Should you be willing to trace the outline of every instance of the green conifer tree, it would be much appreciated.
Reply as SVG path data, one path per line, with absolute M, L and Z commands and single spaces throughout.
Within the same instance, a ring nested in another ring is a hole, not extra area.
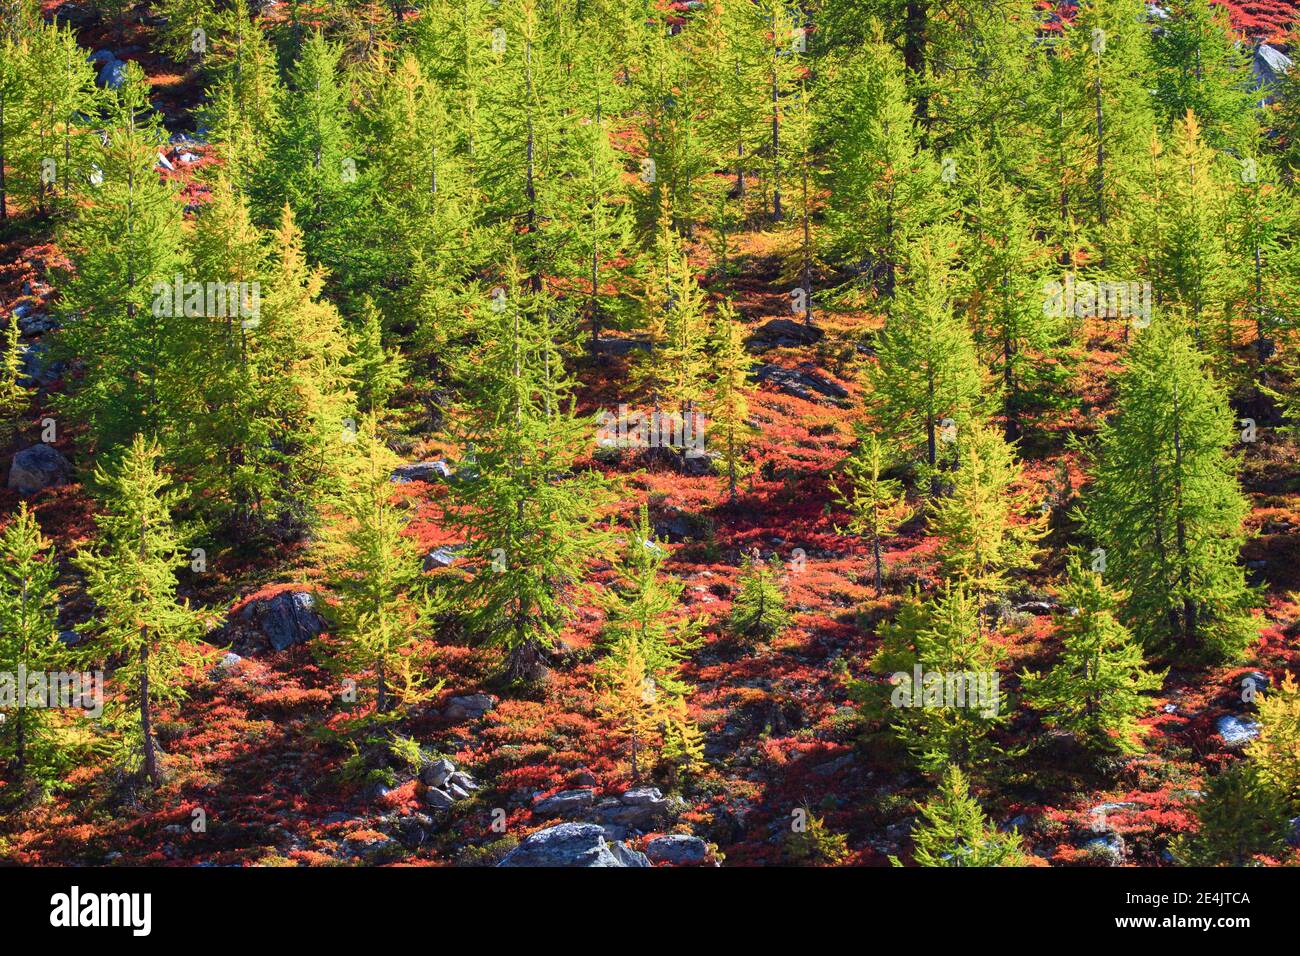
M 918 807 L 922 818 L 913 827 L 913 860 L 917 865 L 931 867 L 988 867 L 1025 865 L 1025 858 L 1018 832 L 1002 833 L 989 824 L 977 801 L 970 795 L 968 780 L 957 766 L 949 766 L 945 771 L 938 791 L 931 801 Z M 903 866 L 897 857 L 890 857 L 895 866 Z
M 1285 852 L 1288 826 L 1286 807 L 1272 790 L 1261 783 L 1257 769 L 1247 762 L 1236 764 L 1210 778 L 1205 785 L 1205 793 L 1195 810 L 1199 828 L 1194 832 L 1176 837 L 1170 848 L 1176 860 L 1188 866 L 1253 866 L 1258 856 L 1278 857 Z
M 1071 610 L 1056 620 L 1063 635 L 1061 658 L 1046 675 L 1024 672 L 1021 678 L 1025 701 L 1041 714 L 1045 726 L 1067 730 L 1090 748 L 1133 754 L 1143 752 L 1137 718 L 1151 709 L 1151 700 L 1144 694 L 1161 689 L 1166 672 L 1148 671 L 1142 652 L 1118 617 L 1119 606 L 1127 596 L 1106 586 L 1100 573 L 1085 568 L 1078 556 L 1070 561 L 1067 583 L 1060 598 Z
M 26 682 L 18 683 L 20 673 L 51 675 L 66 668 L 70 656 L 59 638 L 57 621 L 58 599 L 55 584 L 59 572 L 50 541 L 45 538 L 34 515 L 22 504 L 0 536 L 0 670 L 14 682 L 18 693 L 26 696 Z M 54 710 L 30 705 L 30 701 L 18 700 L 15 709 L 5 711 L 6 720 L 0 723 L 0 752 L 9 757 L 15 780 L 21 788 L 33 778 L 42 783 L 51 779 L 55 755 L 57 727 Z
M 883 592 L 883 541 L 896 533 L 898 528 L 912 516 L 913 512 L 906 502 L 901 482 L 883 477 L 887 467 L 885 447 L 876 434 L 860 426 L 857 447 L 845 461 L 843 481 L 832 481 L 830 486 L 836 502 L 848 511 L 850 520 L 843 530 L 866 539 L 871 550 L 874 562 L 874 585 L 877 596 Z
M 382 716 L 400 705 L 408 705 L 429 695 L 421 668 L 430 655 L 420 638 L 432 607 L 425 586 L 420 549 L 415 539 L 403 533 L 407 517 L 394 499 L 390 476 L 399 459 L 379 439 L 373 418 L 363 422 L 344 462 L 341 491 L 331 499 L 332 513 L 320 545 L 329 570 L 331 589 L 339 601 L 330 608 L 336 627 L 333 642 L 324 651 L 327 666 L 340 674 L 369 674 L 375 686 L 375 714 Z
M 1022 474 L 1013 450 L 995 427 L 974 421 L 955 435 L 958 463 L 952 475 L 951 494 L 929 501 L 930 530 L 945 540 L 941 561 L 950 578 L 964 582 L 981 601 L 1005 590 L 1009 573 L 1030 567 L 1038 549 L 1035 542 L 1042 536 L 1046 517 L 1033 508 L 1029 493 L 1016 488 Z
M 1229 449 L 1236 437 L 1235 424 L 1223 391 L 1205 369 L 1205 361 L 1184 329 L 1166 317 L 1138 334 L 1118 383 L 1118 415 L 1102 429 L 1099 461 L 1086 511 L 1086 526 L 1102 549 L 1106 577 L 1131 592 L 1121 616 L 1147 649 L 1162 649 L 1183 658 L 1230 658 L 1245 648 L 1256 635 L 1250 612 L 1253 600 L 1238 559 L 1247 504 L 1237 483 Z
M 127 746 L 140 759 L 143 776 L 154 785 L 164 779 L 154 732 L 157 706 L 184 698 L 187 666 L 197 661 L 197 651 L 187 643 L 199 637 L 199 616 L 177 597 L 176 569 L 187 561 L 170 513 L 176 498 L 160 465 L 162 451 L 156 442 L 137 435 L 115 464 L 96 468 L 95 481 L 104 493 L 104 510 L 96 516 L 98 539 L 91 548 L 80 553 L 75 562 L 85 576 L 87 591 L 98 607 L 90 626 L 92 646 L 102 661 L 119 661 L 112 676 L 121 694 L 106 717 L 111 728 L 125 730 Z
M 773 554 L 765 563 L 756 554 L 744 556 L 740 571 L 736 595 L 733 601 L 729 625 L 736 634 L 748 640 L 768 640 L 776 636 L 790 623 L 791 615 L 787 609 L 781 582 L 784 576 L 784 568 L 779 557 Z
M 905 457 L 921 460 L 931 483 L 932 495 L 940 489 L 937 469 L 945 450 L 950 458 L 955 433 L 983 415 L 988 391 L 968 325 L 952 313 L 950 260 L 953 250 L 949 232 L 935 232 L 919 240 L 912 248 L 909 280 L 879 338 L 876 364 L 868 366 L 867 377 L 870 387 L 867 400 L 870 417 Z

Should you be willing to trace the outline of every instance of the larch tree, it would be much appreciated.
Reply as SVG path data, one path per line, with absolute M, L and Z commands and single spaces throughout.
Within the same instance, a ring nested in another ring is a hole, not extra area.
M 1062 55 L 1075 98 L 1070 101 L 1073 113 L 1066 121 L 1087 132 L 1082 143 L 1086 181 L 1075 200 L 1099 250 L 1102 268 L 1118 268 L 1124 255 L 1113 237 L 1124 234 L 1123 225 L 1132 210 L 1140 157 L 1155 121 L 1149 91 L 1151 31 L 1145 22 L 1145 6 L 1142 0 L 1084 0 L 1073 23 L 1065 29 Z
M 280 121 L 279 101 L 282 95 L 274 48 L 259 23 L 251 17 L 247 0 L 233 0 L 228 8 L 217 11 L 207 32 L 209 50 L 205 62 L 205 73 L 211 77 L 206 102 L 197 110 L 201 121 L 209 128 L 212 142 L 224 161 L 223 170 L 243 191 L 254 187 L 253 174 L 263 167 L 267 149 L 275 140 Z
M 756 554 L 744 556 L 740 570 L 736 595 L 733 601 L 729 623 L 733 631 L 746 640 L 768 640 L 776 636 L 790 624 L 791 616 L 786 606 L 782 583 L 785 570 L 780 558 L 774 554 L 765 562 Z
M 208 315 L 207 302 L 194 316 L 173 316 L 179 330 L 172 343 L 179 360 L 169 365 L 160 385 L 167 406 L 177 410 L 172 423 L 173 439 L 166 450 L 169 463 L 186 479 L 190 502 L 227 529 L 249 529 L 259 500 L 270 494 L 270 475 L 264 459 L 271 440 L 255 356 L 250 356 L 260 324 L 261 291 L 269 270 L 266 236 L 252 223 L 247 203 L 225 175 L 217 174 L 211 181 L 208 198 L 189 233 L 188 278 L 205 283 L 221 283 L 221 306 Z
M 892 730 L 923 771 L 934 774 L 949 764 L 971 767 L 993 760 L 1000 751 L 989 737 L 994 729 L 1007 721 L 998 667 L 1006 652 L 992 640 L 982 620 L 980 604 L 975 595 L 962 584 L 951 584 L 925 602 L 913 598 L 886 631 L 871 668 L 890 673 L 890 685 L 880 690 L 888 699 L 887 719 Z
M 1289 831 L 1286 806 L 1273 790 L 1261 781 L 1257 768 L 1248 761 L 1234 764 L 1209 778 L 1204 785 L 1204 794 L 1194 810 L 1198 826 L 1195 832 L 1180 835 L 1173 840 L 1170 849 L 1175 859 L 1184 865 L 1201 867 L 1257 865 L 1257 857 L 1280 857 L 1287 851 L 1286 838 Z
M 137 432 L 163 429 L 169 410 L 160 406 L 159 380 L 183 335 L 177 334 L 185 310 L 175 308 L 174 279 L 182 267 L 182 207 L 175 199 L 176 187 L 162 181 L 154 168 L 164 136 L 159 117 L 148 105 L 148 87 L 138 65 L 128 64 L 126 82 L 115 94 L 105 144 L 94 161 L 102 169 L 102 184 L 93 186 L 61 237 L 72 267 L 62 287 L 59 308 L 65 318 L 57 349 L 82 363 L 82 370 L 58 405 L 70 420 L 85 424 L 85 444 L 99 453 L 127 444 Z
M 745 449 L 757 431 L 748 421 L 749 403 L 746 391 L 750 383 L 751 359 L 744 346 L 744 330 L 729 302 L 722 303 L 714 317 L 713 354 L 715 369 L 712 386 L 705 409 L 713 442 L 721 454 L 716 467 L 726 475 L 729 497 L 734 501 L 737 491 L 737 482 L 743 471 Z
M 0 39 L 0 223 L 7 223 L 9 219 L 9 199 L 19 194 L 9 168 L 15 165 L 15 158 L 24 147 L 24 141 L 30 136 L 31 124 L 30 102 L 26 94 L 27 70 L 27 48 L 20 36 L 7 31 Z
M 460 371 L 465 388 L 455 429 L 462 444 L 473 449 L 473 476 L 454 484 L 446 518 L 467 537 L 466 561 L 473 569 L 461 582 L 456 598 L 464 609 L 471 632 L 504 649 L 506 677 L 529 682 L 540 676 L 545 653 L 553 647 L 573 611 L 573 597 L 584 588 L 588 561 L 604 551 L 607 537 L 595 524 L 607 495 L 605 480 L 596 472 L 572 470 L 594 430 L 594 420 L 574 413 L 571 383 L 556 345 L 559 305 L 547 292 L 532 292 L 526 273 L 515 264 L 483 313 L 479 346 L 466 355 Z
M 17 693 L 24 696 L 28 693 L 27 681 L 18 679 L 18 674 L 52 674 L 66 668 L 70 653 L 59 638 L 57 581 L 59 570 L 51 544 L 24 502 L 0 535 L 0 670 L 15 682 Z M 57 729 L 54 711 L 19 698 L 0 726 L 0 752 L 8 756 L 18 786 L 25 787 L 31 779 L 42 783 L 51 778 Z
M 1040 714 L 1045 726 L 1065 730 L 1089 748 L 1131 754 L 1142 753 L 1141 729 L 1137 718 L 1152 711 L 1152 701 L 1148 694 L 1161 689 L 1166 672 L 1151 671 L 1129 629 L 1119 619 L 1119 607 L 1127 595 L 1106 585 L 1101 574 L 1086 567 L 1077 555 L 1071 560 L 1061 600 L 1072 612 L 1058 616 L 1055 624 L 1063 636 L 1060 660 L 1045 674 L 1026 672 L 1021 675 L 1024 700 Z
M 932 215 L 938 196 L 938 171 L 932 157 L 923 147 L 907 94 L 901 61 L 877 31 L 862 47 L 829 65 L 823 82 L 825 93 L 819 135 L 828 142 L 825 164 L 829 198 L 826 207 L 829 252 L 850 266 L 866 269 L 882 295 L 892 299 L 908 242 Z
M 92 647 L 103 661 L 119 661 L 112 675 L 121 695 L 107 715 L 110 728 L 124 730 L 127 748 L 139 759 L 144 778 L 156 785 L 163 777 L 155 735 L 156 707 L 184 698 L 187 666 L 197 661 L 199 653 L 187 644 L 201 633 L 199 616 L 177 597 L 176 570 L 188 562 L 170 512 L 175 499 L 168 477 L 161 469 L 162 450 L 157 443 L 138 434 L 112 465 L 96 468 L 95 482 L 103 490 L 104 508 L 96 517 L 98 533 L 95 545 L 77 555 L 76 564 L 85 576 L 87 592 L 98 608 L 90 624 Z
M 341 47 L 316 30 L 305 40 L 289 73 L 288 89 L 280 96 L 280 118 L 276 124 L 273 139 L 249 185 L 259 223 L 273 228 L 286 202 L 300 225 L 308 260 L 338 273 L 344 281 L 353 274 L 349 264 L 370 251 L 359 247 L 349 230 L 349 223 L 361 217 L 360 169 L 353 148 L 345 86 L 340 80 Z
M 952 579 L 964 582 L 981 601 L 1004 592 L 1008 584 L 1008 574 L 1029 568 L 1038 552 L 1037 542 L 1044 532 L 1045 516 L 1037 512 L 1027 491 L 1018 487 L 1023 477 L 1013 449 L 992 425 L 974 422 L 957 432 L 954 443 L 959 463 L 951 474 L 951 493 L 929 501 L 929 530 L 944 540 L 942 566 Z
M 951 766 L 945 770 L 937 792 L 931 800 L 919 806 L 920 818 L 913 826 L 913 863 L 928 867 L 991 867 L 1024 865 L 1025 859 L 1020 836 L 1016 831 L 1001 832 L 989 822 L 976 800 L 970 794 L 968 780 L 959 767 Z M 890 857 L 895 866 L 903 866 L 897 857 Z
M 884 580 L 883 557 L 883 542 L 896 534 L 899 527 L 915 513 L 907 504 L 901 481 L 885 477 L 888 464 L 885 445 L 875 433 L 859 426 L 858 442 L 853 453 L 845 459 L 842 479 L 833 480 L 830 486 L 835 501 L 848 512 L 849 520 L 843 531 L 864 538 L 870 547 L 874 563 L 873 581 L 876 594 L 882 594 Z
M 597 713 L 611 725 L 617 739 L 624 740 L 628 750 L 632 779 L 638 780 L 645 765 L 644 752 L 656 746 L 661 724 L 661 710 L 655 686 L 647 671 L 645 659 L 638 642 L 633 637 L 624 637 L 615 644 L 604 664 L 603 674 L 598 683 Z
M 981 357 L 1001 386 L 1009 440 L 1020 437 L 1028 421 L 1064 404 L 1070 376 L 1069 350 L 1072 322 L 1063 309 L 1052 309 L 1044 303 L 1046 248 L 1037 238 L 1034 223 L 1017 187 L 1001 178 L 988 141 L 977 137 L 954 159 L 964 221 L 962 255 L 965 268 L 958 276 L 963 306 L 970 317 Z
M 1167 176 L 1178 185 L 1166 193 L 1167 204 L 1160 256 L 1160 300 L 1167 305 L 1178 304 L 1187 310 L 1199 346 L 1232 351 L 1235 336 L 1231 313 L 1227 309 L 1229 263 L 1224 238 L 1227 189 L 1213 149 L 1203 140 L 1198 119 L 1191 111 L 1175 127 L 1170 149 L 1165 153 Z
M 622 702 L 632 706 L 626 717 L 642 713 L 642 704 L 653 704 L 664 745 L 664 759 L 689 771 L 697 767 L 702 756 L 699 750 L 699 732 L 687 715 L 686 702 L 693 688 L 681 675 L 682 662 L 697 645 L 706 620 L 703 615 L 685 616 L 679 612 L 684 583 L 661 570 L 669 552 L 655 536 L 644 504 L 626 542 L 617 585 L 603 601 L 607 616 L 602 638 L 611 646 L 611 654 L 596 665 L 595 685 L 618 700 L 631 671 L 641 671 L 643 696 L 650 700 Z
M 248 348 L 260 399 L 258 429 L 265 437 L 257 458 L 257 481 L 261 489 L 257 510 L 263 519 L 289 531 L 313 525 L 321 495 L 328 491 L 337 474 L 336 455 L 356 431 L 351 417 L 355 400 L 346 377 L 349 345 L 338 310 L 321 296 L 326 274 L 306 262 L 302 234 L 287 204 L 268 245 L 267 289 L 261 297 L 258 320 L 249 337 Z
M 1275 160 L 1267 154 L 1257 151 L 1241 159 L 1227 205 L 1227 242 L 1233 280 L 1232 299 L 1242 304 L 1245 318 L 1254 320 L 1256 356 L 1261 363 L 1271 357 L 1276 335 L 1292 326 L 1299 312 L 1293 291 L 1298 262 L 1289 241 L 1300 219 L 1300 208 L 1284 182 Z
M 95 88 L 95 70 L 88 62 L 70 26 L 42 23 L 28 35 L 24 60 L 20 60 L 25 76 L 24 88 L 30 120 L 27 135 L 19 139 L 20 148 L 12 152 L 11 161 L 20 175 L 20 193 L 37 212 L 43 215 L 72 210 L 74 198 L 73 186 L 85 171 L 92 148 L 88 118 L 101 103 Z
M 3 352 L 0 356 L 0 447 L 8 448 L 19 435 L 22 419 L 31 401 L 31 390 L 24 385 L 23 352 L 20 340 L 19 319 L 11 313 L 5 325 Z
M 1249 149 L 1260 132 L 1255 110 L 1258 94 L 1254 92 L 1249 49 L 1235 37 L 1227 7 L 1205 0 L 1173 0 L 1159 29 L 1151 33 L 1151 66 L 1155 81 L 1153 100 L 1165 129 L 1184 119 L 1189 111 L 1195 114 L 1210 143 L 1217 148 Z
M 385 346 L 383 339 L 383 322 L 379 309 L 367 295 L 362 300 L 361 312 L 353 339 L 347 369 L 357 401 L 358 408 L 371 417 L 382 418 L 390 400 L 405 380 L 406 360 L 400 349 Z
M 988 389 L 969 326 L 953 313 L 950 258 L 954 250 L 950 233 L 935 230 L 911 246 L 909 278 L 877 343 L 877 361 L 867 368 L 869 416 L 903 455 L 920 460 L 934 496 L 940 488 L 938 469 L 942 458 L 951 458 L 953 438 L 970 423 L 984 416 Z
M 713 66 L 705 75 L 709 108 L 702 119 L 701 131 L 724 168 L 734 171 L 733 195 L 743 206 L 751 186 L 750 171 L 756 167 L 758 150 L 765 136 L 770 138 L 770 128 L 766 122 L 770 109 L 770 96 L 763 83 L 766 25 L 762 22 L 760 7 L 748 0 L 712 0 L 692 28 L 691 40 L 698 45 L 698 57 L 708 60 Z
M 1267 690 L 1257 695 L 1260 729 L 1260 735 L 1249 744 L 1247 754 L 1252 765 L 1258 768 L 1261 782 L 1279 796 L 1288 807 L 1293 809 L 1300 806 L 1300 688 L 1292 674 L 1286 673 L 1276 690 Z
M 1257 634 L 1251 613 L 1253 598 L 1238 560 L 1245 536 L 1242 523 L 1249 508 L 1236 479 L 1236 463 L 1229 450 L 1238 436 L 1227 399 L 1186 330 L 1169 318 L 1160 318 L 1137 336 L 1116 384 L 1118 415 L 1102 429 L 1093 486 L 1086 503 L 1086 529 L 1101 548 L 1105 576 L 1131 593 L 1120 616 L 1147 648 L 1169 652 L 1179 658 L 1234 658 Z
M 795 144 L 793 153 L 784 138 L 789 139 L 786 124 L 787 105 L 798 87 L 803 71 L 802 61 L 807 44 L 802 12 L 798 5 L 785 0 L 757 0 L 759 15 L 765 23 L 764 78 L 770 97 L 767 122 L 771 134 L 760 153 L 764 188 L 770 199 L 772 220 L 781 221 L 785 216 L 783 197 L 792 155 L 797 156 L 800 147 Z M 809 130 L 808 124 L 804 124 L 805 131 Z
M 400 460 L 382 442 L 371 417 L 361 423 L 342 468 L 342 489 L 329 500 L 332 520 L 326 524 L 320 547 L 330 573 L 330 588 L 339 601 L 329 609 L 336 626 L 331 644 L 323 651 L 327 666 L 337 674 L 368 674 L 374 685 L 375 714 L 379 717 L 428 696 L 421 667 L 430 655 L 421 638 L 432 607 L 422 571 L 422 554 L 417 540 L 403 532 L 408 518 L 395 499 L 391 473 Z

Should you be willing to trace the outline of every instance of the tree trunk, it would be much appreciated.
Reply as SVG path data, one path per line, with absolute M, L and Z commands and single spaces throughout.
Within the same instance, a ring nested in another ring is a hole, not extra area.
M 881 541 L 878 533 L 873 537 L 872 546 L 875 565 L 874 582 L 875 592 L 878 597 L 883 593 L 883 579 L 882 556 Z
M 773 202 L 773 220 L 778 221 L 783 220 L 783 214 L 781 198 L 780 161 L 779 83 L 777 72 L 774 62 L 772 73 L 772 140 Z
M 140 706 L 140 714 L 143 744 L 144 772 L 147 779 L 154 784 L 159 783 L 159 777 L 152 728 L 148 665 L 149 652 L 146 628 L 141 627 L 141 645 L 139 655 L 141 670 L 139 682 Z
M 906 4 L 904 31 L 904 62 L 908 70 L 920 83 L 924 82 L 926 63 L 926 36 L 928 25 L 928 0 L 911 0 Z M 928 132 L 930 121 L 928 110 L 928 97 L 923 90 L 918 92 L 915 110 L 917 119 L 923 131 Z
M 7 207 L 7 183 L 5 175 L 6 148 L 4 131 L 5 127 L 4 110 L 4 98 L 0 96 L 0 222 L 7 222 L 8 218 Z

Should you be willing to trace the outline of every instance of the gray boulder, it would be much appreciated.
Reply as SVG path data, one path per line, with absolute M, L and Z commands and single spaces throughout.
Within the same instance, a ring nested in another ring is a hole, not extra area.
M 422 569 L 426 572 L 453 565 L 457 559 L 457 552 L 461 550 L 461 546 L 444 546 L 431 551 L 425 556 Z
M 13 456 L 8 477 L 8 487 L 24 495 L 33 494 L 41 490 L 66 484 L 71 476 L 71 466 L 64 456 L 50 445 L 41 443 L 19 451 Z
M 1231 749 L 1242 747 L 1260 735 L 1260 724 L 1256 721 L 1231 715 L 1224 715 L 1217 720 L 1215 725 L 1216 731 L 1223 740 L 1225 745 Z
M 490 695 L 482 694 L 467 695 L 451 697 L 442 715 L 446 720 L 459 721 L 467 719 L 477 719 L 495 707 L 495 700 Z
M 645 806 L 658 804 L 663 801 L 662 792 L 657 788 L 648 786 L 630 789 L 621 795 L 620 800 L 623 804 L 631 806 Z
M 125 62 L 114 59 L 106 62 L 100 67 L 96 80 L 99 86 L 112 90 L 119 90 L 126 84 L 127 66 Z
M 241 656 L 232 652 L 228 652 L 221 659 L 212 669 L 209 673 L 209 679 L 217 680 L 230 674 L 238 665 L 242 660 Z
M 577 812 L 591 807 L 594 802 L 594 790 L 590 788 L 580 788 L 559 792 L 548 797 L 535 800 L 532 809 L 533 813 L 542 816 L 562 816 Z
M 420 775 L 421 781 L 430 787 L 443 788 L 455 772 L 455 766 L 453 762 L 445 757 L 422 768 Z
M 646 855 L 652 862 L 676 865 L 700 865 L 707 859 L 708 847 L 704 840 L 690 835 L 672 834 L 657 837 L 649 841 L 646 847 Z
M 436 810 L 443 811 L 450 810 L 455 804 L 456 800 L 451 794 L 444 790 L 436 787 L 431 787 L 426 791 L 425 798 L 426 803 L 432 808 Z
M 806 401 L 817 401 L 817 395 L 838 401 L 847 398 L 848 393 L 842 386 L 813 372 L 787 369 L 775 365 L 765 364 L 756 369 L 756 378 L 759 382 L 775 385 L 779 391 Z
M 467 773 L 459 771 L 450 774 L 447 782 L 451 785 L 469 793 L 479 789 L 478 783 Z
M 325 630 L 325 621 L 316 613 L 313 594 L 301 591 L 283 591 L 271 597 L 250 602 L 239 612 L 239 619 L 257 629 L 268 638 L 273 649 L 279 651 L 304 643 Z
M 645 855 L 629 849 L 621 842 L 607 843 L 603 829 L 598 825 L 586 823 L 564 823 L 544 829 L 529 835 L 497 865 L 501 867 L 647 867 L 651 864 Z
M 13 316 L 18 322 L 21 335 L 26 338 L 32 338 L 53 330 L 58 327 L 57 321 L 36 307 L 24 303 L 14 307 Z
M 616 827 L 646 830 L 668 818 L 671 806 L 656 787 L 639 787 L 625 792 L 621 797 L 602 801 L 595 809 L 596 818 L 603 823 Z
M 391 480 L 396 483 L 406 483 L 414 481 L 433 482 L 451 477 L 451 470 L 446 461 L 440 459 L 435 461 L 418 462 L 400 466 L 392 472 Z
M 1252 61 L 1252 69 L 1255 79 L 1256 89 L 1277 85 L 1294 64 L 1287 55 L 1267 43 L 1260 43 L 1256 49 Z

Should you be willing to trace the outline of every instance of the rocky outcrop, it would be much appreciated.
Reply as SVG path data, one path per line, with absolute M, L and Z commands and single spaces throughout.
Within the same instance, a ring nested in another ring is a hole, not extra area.
M 538 816 L 563 816 L 573 814 L 590 808 L 594 803 L 594 789 L 587 787 L 558 792 L 549 796 L 535 799 L 531 811 Z
M 273 596 L 251 601 L 240 610 L 237 617 L 240 622 L 255 629 L 265 636 L 274 650 L 281 651 L 306 642 L 325 630 L 325 622 L 315 610 L 315 601 L 312 594 L 302 591 L 283 591 Z
M 563 823 L 531 834 L 504 858 L 497 866 L 504 867 L 650 867 L 650 861 L 645 855 L 629 848 L 619 840 L 608 844 L 603 828 L 595 824 L 585 823 Z
M 475 791 L 479 790 L 479 785 L 470 774 L 458 769 L 453 761 L 444 756 L 425 764 L 420 770 L 419 779 L 425 788 L 424 797 L 425 803 L 432 809 L 438 811 L 448 811 L 459 801 L 470 799 Z
M 761 352 L 780 347 L 797 347 L 817 344 L 824 336 L 824 332 L 818 327 L 787 318 L 775 318 L 761 325 L 747 340 L 747 345 L 752 351 Z
M 451 468 L 446 461 L 439 459 L 430 461 L 416 462 L 398 467 L 391 473 L 391 480 L 396 483 L 407 483 L 416 481 L 430 483 L 450 478 L 452 474 Z
M 837 401 L 845 400 L 849 396 L 846 389 L 825 377 L 809 371 L 797 369 L 787 369 L 775 365 L 765 364 L 756 369 L 756 377 L 759 382 L 774 385 L 783 393 L 808 401 L 819 401 L 819 396 Z
M 652 862 L 673 865 L 701 865 L 708 857 L 708 845 L 698 837 L 680 834 L 672 834 L 656 837 L 647 843 L 645 853 Z

